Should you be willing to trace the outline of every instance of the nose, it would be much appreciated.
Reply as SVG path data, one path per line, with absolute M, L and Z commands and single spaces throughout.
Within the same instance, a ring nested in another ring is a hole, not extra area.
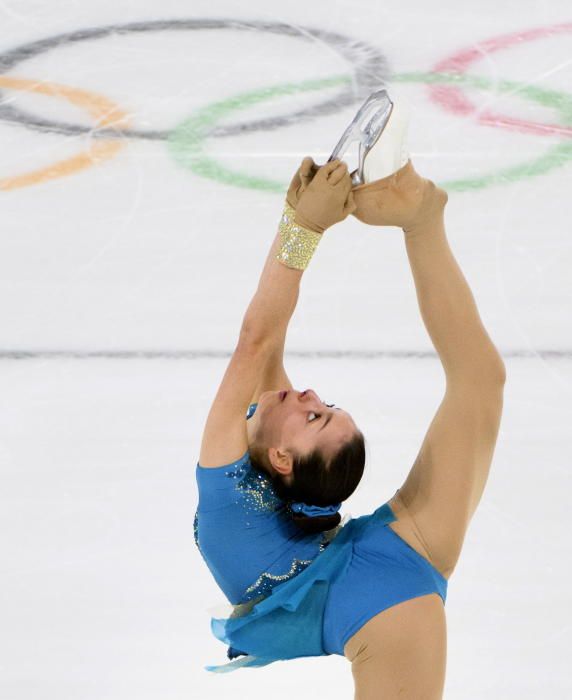
M 309 397 L 311 394 L 319 400 L 319 398 L 316 393 L 312 390 L 311 389 L 307 389 L 299 394 L 299 398 L 301 398 Z

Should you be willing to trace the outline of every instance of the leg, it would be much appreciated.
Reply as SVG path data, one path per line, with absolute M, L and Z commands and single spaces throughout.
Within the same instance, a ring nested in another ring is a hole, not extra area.
M 349 639 L 344 648 L 344 654 L 351 663 L 355 686 L 354 700 L 441 700 L 445 681 L 446 659 L 446 623 L 444 607 L 440 595 L 432 593 L 408 600 L 385 610 L 372 618 Z
M 446 377 L 445 395 L 429 428 L 416 460 L 399 492 L 401 499 L 431 562 L 448 579 L 458 561 L 469 524 L 480 501 L 488 478 L 502 413 L 504 376 L 503 363 L 480 318 L 473 295 L 449 246 L 444 226 L 444 206 L 447 200 L 446 193 L 418 175 L 409 163 L 391 176 L 355 188 L 356 217 L 370 224 L 399 226 L 404 229 L 406 248 L 414 280 L 422 318 L 443 366 Z

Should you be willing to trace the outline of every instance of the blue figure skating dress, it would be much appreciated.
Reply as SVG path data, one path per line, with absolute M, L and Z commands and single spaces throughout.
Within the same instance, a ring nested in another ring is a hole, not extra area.
M 199 501 L 194 521 L 195 542 L 212 575 L 230 604 L 218 609 L 211 621 L 212 633 L 228 646 L 227 657 L 235 660 L 219 666 L 205 666 L 207 670 L 220 673 L 244 667 L 260 667 L 279 660 L 343 653 L 344 645 L 369 619 L 388 607 L 421 595 L 437 593 L 446 601 L 447 581 L 434 566 L 386 525 L 397 519 L 387 502 L 370 514 L 354 518 L 347 515 L 336 529 L 312 535 L 303 532 L 292 522 L 286 503 L 277 496 L 267 475 L 254 470 L 247 452 L 233 463 L 214 468 L 196 467 Z M 246 419 L 254 414 L 257 404 L 251 404 Z

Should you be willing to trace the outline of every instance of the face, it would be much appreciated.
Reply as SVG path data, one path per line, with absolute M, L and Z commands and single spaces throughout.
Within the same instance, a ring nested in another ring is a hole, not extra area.
M 286 483 L 290 483 L 292 476 L 293 452 L 304 455 L 318 448 L 327 458 L 334 455 L 340 447 L 355 435 L 358 429 L 349 413 L 338 407 L 328 407 L 312 389 L 301 392 L 296 390 L 272 391 L 264 392 L 259 398 L 258 405 L 255 413 L 247 422 L 248 440 L 250 445 L 256 443 L 268 457 L 274 471 L 282 475 Z

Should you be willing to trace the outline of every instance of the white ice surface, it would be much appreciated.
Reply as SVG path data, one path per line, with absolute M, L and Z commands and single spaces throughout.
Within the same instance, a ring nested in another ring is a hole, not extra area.
M 194 546 L 192 524 L 197 498 L 194 472 L 204 421 L 277 226 L 283 196 L 214 182 L 185 170 L 172 159 L 165 143 L 127 139 L 117 157 L 81 173 L 0 194 L 2 224 L 0 254 L 0 534 L 3 552 L 0 579 L 0 697 L 12 700 L 247 699 L 306 697 L 351 698 L 354 689 L 347 660 L 336 656 L 298 660 L 222 676 L 209 675 L 202 666 L 224 662 L 226 648 L 211 635 L 207 608 L 225 601 Z M 462 559 L 449 584 L 446 700 L 571 698 L 569 665 L 572 619 L 570 526 L 572 358 L 571 305 L 571 165 L 565 163 L 544 174 L 450 196 L 446 220 L 451 246 L 471 286 L 482 318 L 507 365 L 504 415 L 487 490 L 468 533 Z M 285 365 L 296 388 L 314 387 L 321 397 L 350 411 L 369 442 L 366 475 L 341 513 L 367 513 L 392 496 L 407 474 L 444 392 L 443 373 L 421 320 L 400 231 L 376 231 L 349 219 L 329 232 L 306 274 L 288 338 Z M 169 130 L 207 104 L 267 86 L 352 72 L 328 46 L 257 33 L 214 31 L 121 36 L 64 47 L 21 63 L 9 76 L 68 85 L 102 94 L 129 113 L 135 127 Z M 60 33 L 102 25 L 175 18 L 231 17 L 317 27 L 370 43 L 386 56 L 394 73 L 429 71 L 442 58 L 492 37 L 571 21 L 569 2 L 420 2 L 292 2 L 282 5 L 164 1 L 0 1 L 0 51 Z M 445 112 L 429 99 L 425 84 L 390 84 L 413 107 L 409 146 L 418 170 L 441 183 L 532 161 L 571 137 L 547 132 L 544 136 L 490 127 Z M 276 130 L 206 141 L 205 152 L 227 167 L 285 183 L 305 153 L 324 161 L 358 104 L 333 114 Z M 469 70 L 472 75 L 566 92 L 572 79 L 571 30 L 487 54 Z M 0 122 L 0 179 L 48 165 L 90 146 L 92 138 L 40 133 Z M 472 89 L 467 92 L 481 107 L 532 122 L 572 126 L 572 119 L 522 97 Z M 89 114 L 56 98 L 1 88 L 3 100 L 42 117 L 92 125 Z M 228 118 L 246 120 L 299 108 L 325 96 L 309 93 L 274 100 Z

